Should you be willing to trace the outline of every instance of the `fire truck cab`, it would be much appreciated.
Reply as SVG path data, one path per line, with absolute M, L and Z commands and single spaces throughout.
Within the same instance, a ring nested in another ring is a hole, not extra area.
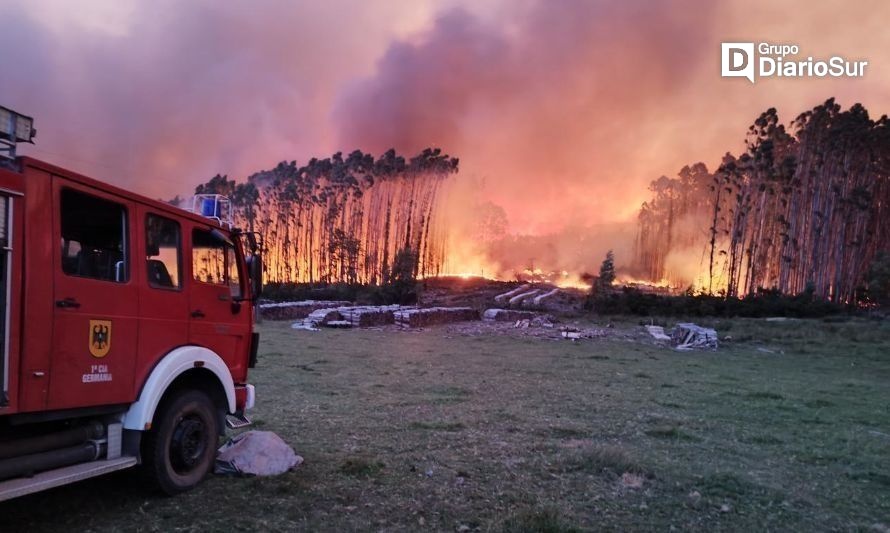
M 194 487 L 212 468 L 219 437 L 226 428 L 249 424 L 244 412 L 254 404 L 254 388 L 246 382 L 248 369 L 255 363 L 259 335 L 253 332 L 254 305 L 261 288 L 262 267 L 257 244 L 251 235 L 233 228 L 227 219 L 225 198 L 214 196 L 196 197 L 192 213 L 32 158 L 13 156 L 0 157 L 0 451 L 0 501 L 136 465 L 161 489 L 171 495 Z M 21 116 L 0 107 L 0 141 L 13 145 L 34 135 L 2 122 L 21 120 Z

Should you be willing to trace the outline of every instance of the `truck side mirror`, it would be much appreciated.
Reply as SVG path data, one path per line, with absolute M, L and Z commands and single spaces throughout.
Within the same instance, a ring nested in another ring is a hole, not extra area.
M 263 277 L 263 267 L 261 255 L 255 253 L 246 258 L 247 262 L 249 277 L 251 284 L 251 296 L 253 300 L 257 300 L 261 296 L 263 287 L 262 279 Z

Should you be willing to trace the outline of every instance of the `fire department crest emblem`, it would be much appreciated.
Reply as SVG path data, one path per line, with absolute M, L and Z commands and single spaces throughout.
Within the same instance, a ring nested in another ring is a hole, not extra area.
M 112 322 L 107 320 L 90 320 L 89 325 L 89 348 L 91 355 L 97 358 L 105 357 L 109 352 L 111 345 Z

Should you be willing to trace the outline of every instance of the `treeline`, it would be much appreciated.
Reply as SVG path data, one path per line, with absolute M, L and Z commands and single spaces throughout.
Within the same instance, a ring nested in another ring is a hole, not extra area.
M 309 160 L 305 165 L 284 161 L 273 168 L 255 173 L 241 184 L 219 174 L 195 189 L 195 193 L 224 194 L 232 200 L 237 226 L 259 233 L 265 246 L 266 280 L 274 282 L 372 284 L 391 283 L 408 275 L 415 277 L 438 274 L 444 262 L 446 236 L 437 217 L 438 194 L 444 179 L 458 171 L 458 160 L 430 147 L 407 160 L 391 149 L 378 158 L 357 150 L 345 156 L 339 152 L 328 158 Z
M 666 280 L 675 283 L 694 281 L 685 279 L 685 272 L 679 270 L 676 261 L 668 263 L 669 254 L 678 250 L 701 250 L 706 235 L 700 223 L 711 209 L 711 195 L 713 176 L 702 162 L 682 168 L 676 178 L 661 177 L 651 182 L 649 188 L 653 195 L 649 201 L 643 203 L 638 218 L 638 230 L 635 244 L 636 258 L 636 269 L 641 276 L 652 281 Z
M 774 108 L 762 113 L 748 129 L 745 152 L 737 156 L 727 153 L 718 168 L 710 174 L 701 162 L 683 170 L 678 178 L 661 178 L 652 183 L 653 199 L 641 206 L 635 265 L 652 279 L 671 278 L 665 264 L 673 250 L 690 245 L 700 252 L 699 268 L 704 279 L 699 288 L 704 292 L 736 298 L 768 290 L 790 295 L 808 292 L 835 302 L 850 303 L 864 299 L 879 262 L 886 260 L 890 247 L 890 123 L 886 115 L 874 121 L 860 103 L 846 110 L 831 99 L 799 116 L 787 126 L 782 124 Z

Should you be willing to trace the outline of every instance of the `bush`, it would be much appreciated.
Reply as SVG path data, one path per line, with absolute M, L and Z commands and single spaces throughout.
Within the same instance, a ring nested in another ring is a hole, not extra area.
M 342 283 L 334 284 L 310 283 L 269 283 L 264 286 L 263 298 L 270 301 L 277 302 L 312 300 L 324 300 L 356 302 L 357 304 L 376 305 L 401 304 L 406 305 L 416 303 L 418 296 L 417 284 L 413 282 L 398 282 L 379 286 L 375 285 L 348 284 Z
M 811 293 L 805 292 L 795 296 L 782 295 L 774 291 L 763 291 L 758 294 L 739 299 L 714 296 L 689 294 L 669 296 L 646 293 L 634 288 L 626 287 L 622 290 L 599 294 L 591 299 L 589 307 L 601 314 L 625 314 L 643 316 L 675 316 L 702 317 L 706 316 L 729 317 L 752 317 L 756 318 L 778 316 L 801 318 L 818 318 L 843 313 L 844 307 L 828 301 L 814 298 Z
M 354 301 L 359 299 L 360 294 L 368 290 L 367 286 L 355 284 L 293 283 L 266 283 L 263 290 L 263 298 L 277 302 L 309 300 L 335 300 Z

